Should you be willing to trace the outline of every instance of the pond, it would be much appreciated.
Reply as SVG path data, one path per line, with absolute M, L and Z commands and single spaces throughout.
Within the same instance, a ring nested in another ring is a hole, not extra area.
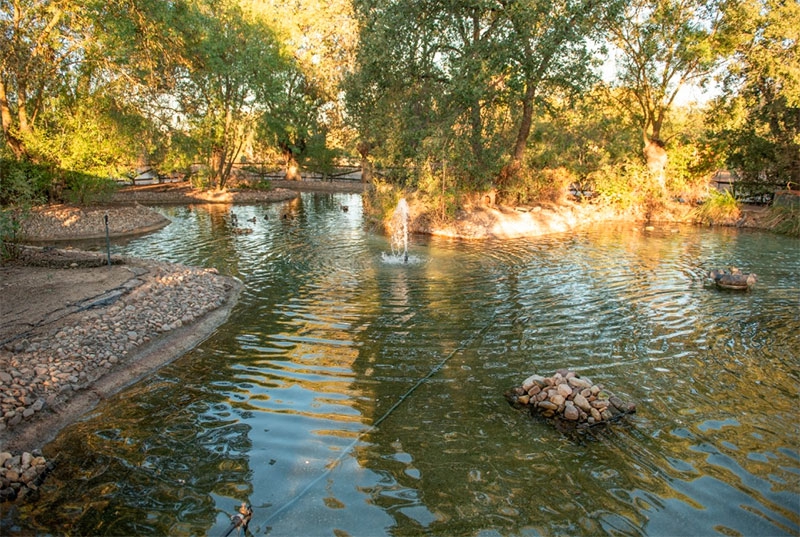
M 215 268 L 244 281 L 242 296 L 227 323 L 182 358 L 102 404 L 46 447 L 45 456 L 62 455 L 37 502 L 22 507 L 4 527 L 5 534 L 156 535 L 225 535 L 231 516 L 242 501 L 254 507 L 249 534 L 297 536 L 530 535 L 798 535 L 800 531 L 800 400 L 800 240 L 757 231 L 666 226 L 647 231 L 638 226 L 611 224 L 573 233 L 499 242 L 465 242 L 413 235 L 408 263 L 391 262 L 389 238 L 365 229 L 360 194 L 306 194 L 292 203 L 232 208 L 254 233 L 235 236 L 226 220 L 230 206 L 159 207 L 174 222 L 159 232 L 114 245 L 113 252 Z M 569 368 L 638 404 L 638 413 L 592 435 L 568 436 L 508 404 L 502 394 L 534 372 L 547 376 L 561 368 Z M 708 269 L 733 265 L 758 273 L 759 283 L 749 292 L 720 291 L 707 280 Z

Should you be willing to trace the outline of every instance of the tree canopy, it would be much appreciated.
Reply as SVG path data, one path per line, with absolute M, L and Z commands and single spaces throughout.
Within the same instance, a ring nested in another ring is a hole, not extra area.
M 385 180 L 457 200 L 462 193 L 495 189 L 507 200 L 522 201 L 551 186 L 577 182 L 582 189 L 597 187 L 600 177 L 633 177 L 631 170 L 646 163 L 640 140 L 657 141 L 666 188 L 674 191 L 692 180 L 705 180 L 713 162 L 754 178 L 798 183 L 799 102 L 798 3 L 773 0 L 454 0 L 348 0 L 283 2 L 259 0 L 0 0 L 0 111 L 3 158 L 42 165 L 65 172 L 116 178 L 143 160 L 164 171 L 188 169 L 194 162 L 203 164 L 209 186 L 225 187 L 237 159 L 281 159 L 288 173 L 304 165 L 323 169 L 339 157 L 359 158 L 368 173 L 374 167 Z M 718 85 L 715 99 L 693 109 L 676 100 L 686 86 L 711 87 Z

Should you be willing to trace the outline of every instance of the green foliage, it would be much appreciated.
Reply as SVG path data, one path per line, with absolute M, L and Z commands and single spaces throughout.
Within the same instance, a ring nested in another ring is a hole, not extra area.
M 800 5 L 796 2 L 782 2 L 774 0 L 749 0 L 733 4 L 738 8 L 730 10 L 731 24 L 740 25 L 747 32 L 736 44 L 736 52 L 725 79 L 725 93 L 708 109 L 714 137 L 719 141 L 715 148 L 718 153 L 727 157 L 727 165 L 741 180 L 755 186 L 762 182 L 765 190 L 772 191 L 781 185 L 800 184 L 800 74 Z
M 448 170 L 447 162 L 443 163 L 438 161 L 428 160 L 421 164 L 418 176 L 418 196 L 430 217 L 434 222 L 441 223 L 452 221 L 455 217 L 460 201 L 458 183 L 455 176 L 451 175 L 456 169 Z
M 381 2 L 365 0 L 353 3 L 362 26 L 356 69 L 348 80 L 346 96 L 348 110 L 376 162 L 389 166 L 402 166 L 411 161 L 446 160 L 466 192 L 485 188 L 511 160 L 518 160 L 529 135 L 532 110 L 552 92 L 584 89 L 591 79 L 587 41 L 597 29 L 596 22 L 601 13 L 613 11 L 614 2 L 565 2 L 558 0 L 537 3 L 519 2 L 500 4 L 465 2 Z M 416 174 L 425 173 L 424 167 L 415 167 Z
M 643 206 L 648 197 L 652 195 L 652 182 L 649 172 L 645 166 L 637 162 L 624 162 L 616 165 L 606 165 L 589 175 L 593 186 L 592 186 L 596 201 L 616 208 L 621 211 L 630 211 Z
M 65 172 L 64 177 L 65 188 L 64 192 L 64 196 L 67 202 L 84 205 L 108 201 L 118 187 L 117 182 L 109 178 L 78 172 Z
M 727 191 L 712 190 L 704 203 L 694 210 L 694 216 L 698 222 L 710 225 L 730 225 L 738 221 L 741 216 L 740 204 L 731 192 Z
M 400 199 L 407 196 L 408 192 L 399 187 L 395 184 L 376 179 L 373 184 L 374 188 L 369 190 L 364 193 L 364 212 L 374 226 L 382 225 L 390 219 Z
M 53 167 L 72 172 L 108 177 L 121 177 L 145 150 L 143 134 L 147 132 L 145 123 L 139 117 L 127 110 L 120 109 L 115 101 L 107 96 L 99 95 L 88 95 L 76 102 L 62 101 L 54 109 L 45 113 L 36 132 L 26 138 L 28 152 L 36 157 L 38 161 L 51 163 Z
M 26 161 L 18 161 L 14 159 L 0 159 L 0 259 L 13 258 L 17 250 L 18 235 L 21 225 L 32 207 L 46 198 L 46 190 L 51 182 L 51 175 L 49 170 L 42 166 L 38 166 Z
M 205 166 L 199 166 L 189 175 L 190 184 L 196 189 L 205 190 L 213 186 L 210 170 Z
M 29 207 L 46 200 L 48 187 L 52 184 L 52 173 L 47 166 L 33 164 L 28 161 L 21 161 L 10 159 L 0 159 L 0 207 Z
M 618 72 L 619 102 L 639 127 L 649 138 L 663 139 L 663 128 L 667 122 L 677 95 L 681 88 L 691 83 L 705 85 L 730 49 L 731 32 L 737 30 L 734 26 L 726 25 L 726 20 L 722 15 L 728 5 L 721 1 L 691 0 L 678 2 L 673 0 L 636 0 L 627 3 L 622 17 L 612 19 L 607 25 L 614 44 L 621 53 L 617 66 Z
M 252 181 L 247 184 L 248 188 L 259 191 L 269 191 L 273 189 L 272 185 L 270 181 L 265 179 L 257 179 L 259 180 Z

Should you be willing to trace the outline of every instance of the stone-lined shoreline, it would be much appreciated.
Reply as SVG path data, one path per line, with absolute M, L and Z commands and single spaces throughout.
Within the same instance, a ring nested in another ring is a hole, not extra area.
M 0 336 L 0 501 L 20 499 L 35 490 L 54 463 L 43 458 L 41 448 L 55 437 L 59 431 L 92 409 L 96 404 L 191 350 L 224 322 L 237 301 L 242 285 L 237 279 L 218 274 L 216 270 L 116 256 L 109 267 L 103 254 L 45 247 L 21 246 L 17 261 L 0 266 L 2 294 Z M 105 218 L 108 214 L 108 233 L 113 237 L 144 233 L 170 224 L 160 213 L 135 203 L 92 207 L 48 206 L 37 208 L 23 224 L 21 236 L 28 242 L 91 239 L 106 237 Z M 295 197 L 295 193 L 282 194 L 285 199 Z M 68 281 L 72 286 L 56 285 Z M 54 292 L 62 302 L 52 298 Z
M 114 256 L 110 267 L 105 256 L 97 253 L 29 246 L 20 248 L 17 262 L 0 268 L 0 288 L 3 292 L 0 329 L 0 501 L 22 499 L 36 489 L 55 462 L 44 459 L 41 448 L 55 437 L 60 430 L 92 409 L 96 404 L 191 350 L 225 321 L 237 301 L 242 284 L 234 278 L 219 275 L 216 270 Z M 93 206 L 49 205 L 35 208 L 21 224 L 19 238 L 30 243 L 49 243 L 134 235 L 156 230 L 169 224 L 169 220 L 143 204 L 262 203 L 295 199 L 302 190 L 361 192 L 367 186 L 347 181 L 305 185 L 293 181 L 267 191 L 198 191 L 186 185 L 156 185 L 121 189 L 107 205 Z M 59 288 L 49 282 L 68 282 Z M 65 291 L 70 285 L 79 289 Z
M 225 321 L 238 298 L 242 282 L 219 274 L 214 270 L 137 259 L 113 257 L 113 267 L 99 265 L 94 268 L 47 268 L 57 277 L 59 271 L 84 270 L 91 277 L 91 271 L 126 271 L 129 275 L 122 284 L 75 304 L 59 316 L 8 338 L 0 349 L 0 460 L 0 497 L 11 500 L 35 485 L 42 475 L 26 468 L 12 466 L 29 456 L 37 460 L 40 473 L 47 470 L 47 461 L 38 461 L 39 449 L 54 438 L 63 427 L 77 420 L 99 402 L 182 355 L 203 340 Z M 82 265 L 88 255 L 102 255 L 80 252 Z

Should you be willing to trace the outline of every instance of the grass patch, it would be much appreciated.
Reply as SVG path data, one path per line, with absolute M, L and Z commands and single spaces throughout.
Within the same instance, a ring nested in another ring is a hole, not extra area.
M 731 225 L 738 221 L 741 217 L 741 211 L 740 204 L 729 191 L 722 191 L 712 190 L 704 203 L 694 210 L 694 216 L 697 221 L 704 224 L 713 225 Z
M 778 206 L 772 205 L 769 210 L 769 214 L 765 222 L 765 226 L 773 231 L 795 237 L 800 237 L 800 208 L 791 206 Z

